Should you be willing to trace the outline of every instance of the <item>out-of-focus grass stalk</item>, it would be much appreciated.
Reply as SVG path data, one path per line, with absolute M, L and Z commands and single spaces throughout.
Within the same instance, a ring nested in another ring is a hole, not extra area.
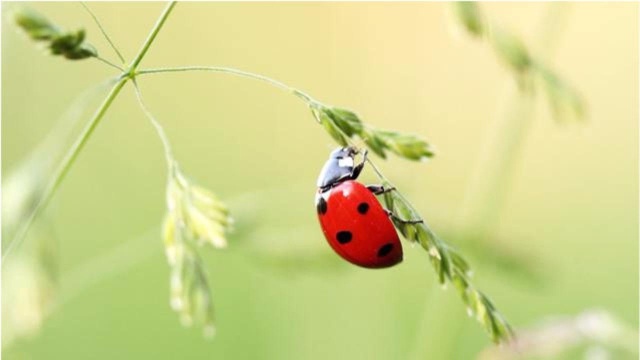
M 33 207 L 41 196 L 46 184 L 46 178 L 53 170 L 68 145 L 70 136 L 77 131 L 78 122 L 88 106 L 97 95 L 103 93 L 118 80 L 114 78 L 86 90 L 79 96 L 74 101 L 60 118 L 56 120 L 55 126 L 39 144 L 16 166 L 4 174 L 2 181 L 2 232 L 3 246 L 11 240 L 26 216 L 33 211 Z
M 496 227 L 498 223 L 513 180 L 514 171 L 517 167 L 534 115 L 534 96 L 532 83 L 518 86 L 512 81 L 507 84 L 507 93 L 501 106 L 503 109 L 492 126 L 488 131 L 484 145 L 470 182 L 461 212 L 461 227 L 473 233 L 474 240 L 487 241 Z M 570 4 L 560 3 L 550 3 L 541 23 L 537 42 L 536 59 L 545 60 L 552 56 L 560 34 L 561 24 L 565 22 Z
M 462 209 L 462 219 L 459 227 L 473 233 L 473 240 L 489 242 L 487 238 L 495 228 L 500 217 L 502 208 L 508 195 L 513 173 L 516 166 L 533 117 L 534 98 L 531 86 L 519 86 L 511 79 L 507 85 L 508 91 L 502 106 L 505 108 L 489 130 L 485 143 L 468 189 Z M 538 47 L 536 54 L 542 58 L 550 57 L 559 37 L 558 31 L 568 12 L 568 4 L 551 3 L 540 25 Z M 441 347 L 447 351 L 454 351 L 455 337 L 462 323 L 458 322 L 450 331 L 451 345 Z M 423 339 L 427 338 L 426 327 L 422 326 L 416 337 L 415 344 L 423 344 Z M 414 353 L 416 359 L 428 358 L 429 350 L 426 346 L 420 352 L 418 348 Z M 430 314 L 432 296 L 428 296 L 425 302 L 424 314 Z M 444 353 L 444 357 L 453 358 L 453 353 Z M 467 24 L 472 29 L 480 25 Z M 423 321 L 428 321 L 425 315 Z
M 16 246 L 20 244 L 27 234 L 32 223 L 39 215 L 46 206 L 53 195 L 60 185 L 84 146 L 110 106 L 126 82 L 126 78 L 121 78 L 112 89 L 76 141 L 68 151 L 49 182 L 44 189 L 40 197 L 36 202 L 32 211 L 21 224 L 12 240 L 2 252 L 2 258 L 3 262 Z
M 58 283 L 58 242 L 55 236 L 51 234 L 54 230 L 49 225 L 44 212 L 30 233 L 31 240 L 21 251 L 3 262 L 2 281 L 3 292 L 2 337 L 2 348 L 9 346 L 16 340 L 36 334 L 43 323 L 54 309 L 59 294 Z M 86 111 L 87 107 L 100 95 L 114 85 L 117 79 L 113 78 L 83 92 L 56 122 L 54 128 L 32 152 L 13 169 L 4 176 L 2 184 L 2 239 L 12 239 L 25 217 L 32 212 L 45 187 L 47 177 L 53 170 L 68 145 L 70 136 L 78 131 L 78 123 Z
M 514 84 L 509 83 L 505 104 L 504 115 L 498 117 L 489 130 L 474 173 L 462 207 L 462 214 L 461 228 L 466 229 L 471 233 L 474 241 L 488 242 L 492 232 L 495 228 L 502 213 L 502 209 L 510 191 L 514 171 L 517 167 L 519 158 L 533 118 L 534 98 L 528 93 L 521 93 Z

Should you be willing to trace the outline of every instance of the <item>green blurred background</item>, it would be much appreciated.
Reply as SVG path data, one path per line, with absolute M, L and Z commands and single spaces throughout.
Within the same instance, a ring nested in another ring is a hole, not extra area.
M 184 171 L 228 202 L 237 224 L 227 251 L 203 250 L 213 289 L 218 333 L 212 341 L 203 340 L 199 329 L 183 329 L 168 303 L 168 270 L 158 229 L 163 215 L 166 171 L 160 142 L 137 104 L 128 84 L 99 126 L 49 206 L 44 234 L 57 244 L 59 272 L 55 306 L 37 333 L 2 345 L 6 359 L 120 358 L 401 359 L 471 359 L 491 344 L 480 325 L 468 316 L 454 289 L 441 290 L 422 248 L 405 246 L 405 262 L 384 272 L 361 269 L 340 260 L 327 245 L 318 226 L 313 204 L 316 176 L 334 143 L 314 121 L 307 108 L 296 98 L 259 82 L 217 73 L 156 74 L 139 80 L 148 105 L 166 129 Z M 479 251 L 477 245 L 456 236 L 464 200 L 481 152 L 514 80 L 487 44 L 468 37 L 455 22 L 447 3 L 179 3 L 143 62 L 143 67 L 195 65 L 229 66 L 267 75 L 306 91 L 323 102 L 356 110 L 366 122 L 379 127 L 420 134 L 433 143 L 438 156 L 426 163 L 414 163 L 394 157 L 376 162 L 437 230 L 471 259 L 477 285 L 487 293 L 516 328 L 528 328 L 551 316 L 574 316 L 588 309 L 603 309 L 635 330 L 638 326 L 638 4 L 571 3 L 554 39 L 556 50 L 549 63 L 584 95 L 589 110 L 586 123 L 559 123 L 553 120 L 546 100 L 539 95 L 500 219 L 495 247 L 513 249 L 527 260 L 517 258 L 512 265 L 497 266 L 491 250 Z M 60 117 L 79 94 L 115 74 L 112 69 L 94 60 L 72 62 L 49 56 L 17 30 L 8 15 L 19 4 L 3 3 L 2 34 L 2 173 L 6 176 L 61 122 L 73 127 L 74 121 Z M 93 9 L 128 60 L 136 53 L 165 4 L 159 3 L 91 3 Z M 487 15 L 534 46 L 550 4 L 482 4 Z M 89 39 L 103 56 L 116 60 L 91 19 L 77 3 L 31 3 L 32 7 L 67 29 L 87 28 Z M 84 123 L 105 92 L 93 96 L 78 124 Z M 565 352 L 560 358 L 584 358 L 583 350 Z M 26 251 L 37 234 L 35 230 L 15 255 Z M 370 169 L 362 181 L 376 182 Z M 3 284 L 3 302 L 10 295 Z

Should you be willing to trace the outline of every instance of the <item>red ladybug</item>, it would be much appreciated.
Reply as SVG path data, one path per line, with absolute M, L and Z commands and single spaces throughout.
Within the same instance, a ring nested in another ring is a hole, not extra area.
M 359 152 L 351 146 L 333 151 L 322 169 L 317 182 L 316 207 L 320 223 L 324 234 L 330 246 L 344 259 L 356 265 L 368 268 L 386 268 L 397 264 L 403 260 L 403 252 L 399 238 L 389 217 L 391 213 L 383 208 L 375 196 L 391 190 L 377 185 L 365 186 L 355 180 L 363 169 L 366 157 L 366 151 L 361 163 L 354 166 L 354 156 Z

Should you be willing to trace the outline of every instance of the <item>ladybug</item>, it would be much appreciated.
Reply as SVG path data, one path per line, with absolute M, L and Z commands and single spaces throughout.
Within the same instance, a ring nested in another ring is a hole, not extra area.
M 364 166 L 367 154 L 365 149 L 361 163 L 354 165 L 354 157 L 359 151 L 353 147 L 344 147 L 333 151 L 321 171 L 317 183 L 318 188 L 315 201 L 319 221 L 324 234 L 329 244 L 337 254 L 346 260 L 356 265 L 367 268 L 384 268 L 393 266 L 403 261 L 403 250 L 397 233 L 390 219 L 394 215 L 382 207 L 376 196 L 396 189 L 375 185 L 366 186 L 356 180 Z

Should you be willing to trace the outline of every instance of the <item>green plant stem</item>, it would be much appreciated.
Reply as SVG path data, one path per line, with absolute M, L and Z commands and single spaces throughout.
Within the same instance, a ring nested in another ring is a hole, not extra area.
M 166 7 L 139 51 L 126 72 L 124 72 L 83 130 L 66 154 L 31 212 L 7 247 L 2 253 L 2 260 L 4 261 L 7 255 L 23 241 L 31 225 L 46 206 L 60 185 L 95 129 L 125 84 L 129 79 L 133 79 L 137 68 L 142 60 L 177 2 L 170 2 Z
M 145 103 L 142 96 L 140 89 L 136 80 L 134 78 L 133 82 L 135 93 L 139 104 L 142 110 L 154 127 L 163 145 L 168 166 L 170 172 L 175 165 L 175 161 L 169 140 L 163 128 L 148 108 Z
M 159 32 L 171 12 L 176 5 L 176 1 L 171 1 L 167 5 L 154 26 L 154 27 L 145 41 L 141 49 L 135 57 L 130 66 L 128 72 L 131 77 L 133 77 L 140 63 L 146 54 L 150 46 Z
M 39 199 L 28 217 L 24 222 L 14 237 L 12 241 L 2 253 L 2 260 L 4 261 L 6 257 L 25 237 L 32 223 L 46 206 L 49 201 L 62 182 L 72 165 L 75 161 L 89 138 L 103 117 L 126 82 L 128 78 L 122 77 L 113 87 L 82 132 L 67 152 Z
M 145 69 L 135 72 L 134 76 L 142 75 L 162 73 L 199 71 L 214 72 L 229 74 L 261 81 L 280 89 L 284 90 L 293 94 L 300 98 L 312 107 L 317 107 L 321 105 L 321 103 L 317 101 L 308 94 L 283 83 L 279 81 L 266 76 L 241 70 L 227 67 L 207 66 L 187 66 L 183 67 L 173 67 L 159 68 Z
M 96 55 L 94 58 L 112 67 L 117 69 L 122 72 L 124 72 L 124 69 L 121 67 L 101 57 Z
M 118 49 L 113 42 L 100 22 L 97 17 L 92 11 L 86 4 L 84 1 L 79 2 L 83 7 L 93 19 L 96 24 L 107 41 L 111 47 L 115 52 L 122 63 L 124 65 L 126 61 Z M 125 70 L 121 69 L 119 70 L 123 71 Z

